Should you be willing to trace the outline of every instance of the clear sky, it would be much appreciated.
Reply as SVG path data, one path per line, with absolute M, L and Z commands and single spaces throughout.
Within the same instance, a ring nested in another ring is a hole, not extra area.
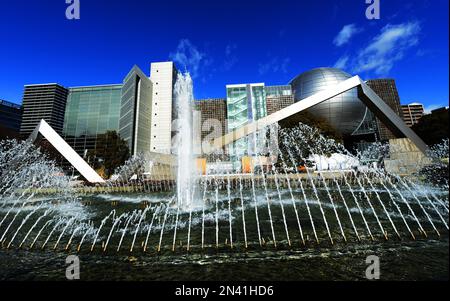
M 365 13 L 367 5 L 365 0 L 238 0 L 194 0 L 172 1 L 136 0 L 80 0 L 81 10 L 80 20 L 66 20 L 65 13 L 67 5 L 64 0 L 42 0 L 24 1 L 0 0 L 0 99 L 21 103 L 24 84 L 56 82 L 68 87 L 73 86 L 120 83 L 135 63 L 148 75 L 151 61 L 175 60 L 179 69 L 188 69 L 194 77 L 195 98 L 225 97 L 225 84 L 260 82 L 270 85 L 287 83 L 295 76 L 314 67 L 337 66 L 352 74 L 358 74 L 365 79 L 387 77 L 396 79 L 402 103 L 421 102 L 428 108 L 449 105 L 449 0 L 381 0 L 381 20 L 368 20 Z

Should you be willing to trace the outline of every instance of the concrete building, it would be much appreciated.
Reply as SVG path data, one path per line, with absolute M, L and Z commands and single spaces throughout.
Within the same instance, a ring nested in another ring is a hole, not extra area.
M 198 135 L 203 143 L 205 140 L 209 140 L 217 138 L 222 136 L 228 132 L 227 121 L 227 103 L 226 99 L 222 98 L 218 98 L 216 99 L 208 99 L 196 100 L 194 104 L 195 110 L 200 113 L 199 128 L 200 134 Z M 208 160 L 214 160 L 217 156 L 208 156 Z M 225 149 L 222 149 L 222 153 L 224 153 Z
M 151 75 L 150 79 L 153 84 L 151 112 L 152 110 L 152 126 L 150 142 L 150 151 L 155 152 L 169 154 L 171 153 L 172 141 L 172 122 L 174 115 L 174 108 L 173 89 L 176 81 L 177 71 L 173 62 L 159 62 L 151 64 Z
M 26 85 L 25 87 L 22 105 L 23 107 L 23 111 L 22 122 L 20 130 L 20 135 L 25 138 L 29 136 L 43 118 L 58 134 L 62 135 L 65 111 L 68 93 L 68 89 L 56 83 L 48 84 Z
M 408 105 L 402 105 L 402 110 L 405 122 L 409 127 L 411 127 L 415 124 L 417 124 L 424 114 L 424 107 L 422 104 L 418 103 L 412 103 Z
M 266 97 L 267 115 L 272 114 L 293 104 L 295 101 L 290 84 L 285 86 L 267 86 L 265 89 L 266 93 Z

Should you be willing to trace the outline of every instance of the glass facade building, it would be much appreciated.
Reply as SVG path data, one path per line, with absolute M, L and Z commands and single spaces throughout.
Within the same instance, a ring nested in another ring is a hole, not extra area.
M 8 138 L 18 137 L 19 132 L 22 118 L 22 106 L 0 99 L 0 139 L 10 137 Z
M 69 88 L 69 93 L 66 108 L 63 132 L 63 136 L 66 141 L 80 156 L 85 157 L 88 150 L 96 150 L 97 139 L 98 135 L 104 134 L 109 131 L 119 132 L 119 122 L 121 93 L 122 85 L 118 85 L 109 85 Z
M 263 83 L 258 83 L 256 84 L 227 85 L 227 105 L 228 131 L 232 131 L 254 121 L 267 116 L 266 90 Z M 256 148 L 258 138 L 256 134 L 245 137 L 228 146 L 228 153 L 231 157 L 233 161 L 239 163 L 239 158 L 248 155 L 255 155 L 257 151 Z
M 120 107 L 119 136 L 128 143 L 132 156 L 141 153 L 148 153 L 150 150 L 150 145 L 152 122 L 152 92 L 153 86 L 151 80 L 135 65 L 124 80 L 122 90 L 122 95 Z
M 267 86 L 263 83 L 250 84 L 227 85 L 227 103 L 228 133 L 247 124 L 253 122 L 294 104 L 294 97 L 291 85 Z M 260 151 L 260 147 L 266 144 L 266 137 L 260 137 L 255 134 L 239 140 L 228 146 L 228 153 L 234 163 L 239 164 L 240 159 L 244 156 L 254 156 Z

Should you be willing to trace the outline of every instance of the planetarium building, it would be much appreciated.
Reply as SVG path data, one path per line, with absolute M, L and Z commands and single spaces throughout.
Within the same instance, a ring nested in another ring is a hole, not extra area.
M 367 107 L 358 99 L 357 90 L 355 87 L 354 89 L 332 98 L 309 109 L 308 112 L 317 117 L 327 120 L 329 124 L 343 135 L 350 135 L 355 134 L 364 122 L 369 117 Z M 301 101 L 306 98 L 336 85 L 352 77 L 343 71 L 335 68 L 318 68 L 302 73 L 290 82 L 294 93 L 296 102 Z

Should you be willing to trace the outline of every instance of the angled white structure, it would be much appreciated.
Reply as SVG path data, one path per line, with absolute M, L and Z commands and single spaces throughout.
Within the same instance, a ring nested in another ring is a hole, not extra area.
M 42 119 L 38 125 L 34 130 L 28 139 L 30 139 L 33 143 L 37 138 L 39 133 L 46 138 L 57 151 L 69 161 L 72 165 L 85 179 L 91 183 L 104 183 L 105 181 L 75 152 L 58 134 L 46 121 Z
M 399 138 L 408 138 L 425 154 L 429 147 L 424 143 L 422 139 L 415 134 L 403 121 L 359 76 L 355 76 L 328 89 L 324 90 L 270 115 L 241 127 L 223 136 L 213 140 L 210 150 L 211 153 L 246 136 L 256 132 L 270 125 L 278 122 L 336 96 L 346 92 L 354 88 L 358 88 L 358 95 L 360 100 Z

